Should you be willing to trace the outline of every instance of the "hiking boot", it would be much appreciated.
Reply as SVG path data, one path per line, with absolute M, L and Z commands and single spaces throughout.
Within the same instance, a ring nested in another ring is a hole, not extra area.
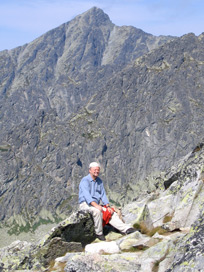
M 102 241 L 106 241 L 106 239 L 104 235 L 102 234 L 100 235 L 96 235 L 96 239 L 97 238 Z
M 125 234 L 128 234 L 126 235 L 133 233 L 137 231 L 137 230 L 133 228 L 130 228 L 126 230 Z

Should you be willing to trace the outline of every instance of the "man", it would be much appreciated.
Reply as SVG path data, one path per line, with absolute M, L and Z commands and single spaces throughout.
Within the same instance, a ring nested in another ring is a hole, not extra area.
M 119 217 L 116 212 L 115 212 L 110 208 L 109 204 L 103 184 L 102 180 L 98 177 L 100 172 L 100 165 L 96 162 L 92 162 L 89 166 L 89 174 L 82 179 L 79 185 L 79 198 L 80 210 L 84 210 L 90 212 L 93 217 L 96 236 L 99 240 L 106 241 L 105 237 L 103 234 L 103 227 L 102 223 L 103 217 L 103 206 L 101 205 L 101 201 L 106 206 L 108 210 L 112 215 L 109 224 L 120 231 L 121 233 L 128 234 L 135 232 L 136 230 L 123 222 Z

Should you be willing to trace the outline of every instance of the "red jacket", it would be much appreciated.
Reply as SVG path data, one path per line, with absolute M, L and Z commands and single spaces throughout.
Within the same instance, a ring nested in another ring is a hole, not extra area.
M 111 212 L 109 212 L 106 206 L 103 206 L 104 210 L 103 208 L 103 227 L 108 224 L 112 216 Z M 115 212 L 115 211 L 112 207 L 111 209 Z

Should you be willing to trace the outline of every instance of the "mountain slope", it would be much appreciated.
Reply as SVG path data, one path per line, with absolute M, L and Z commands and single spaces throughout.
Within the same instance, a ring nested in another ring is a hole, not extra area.
M 36 227 L 42 223 L 58 220 L 71 212 L 77 204 L 78 184 L 82 176 L 86 174 L 89 162 L 98 159 L 102 164 L 102 175 L 110 199 L 120 205 L 138 197 L 141 192 L 154 189 L 154 184 L 151 184 L 151 176 L 163 171 L 189 152 L 201 139 L 203 132 L 203 65 L 204 61 L 203 50 L 203 35 L 197 37 L 191 33 L 180 38 L 166 37 L 157 37 L 132 27 L 116 27 L 102 10 L 94 8 L 69 22 L 47 33 L 29 44 L 10 51 L 1 51 L 0 56 L 1 69 L 0 74 L 1 85 L 0 92 L 0 130 L 0 162 L 1 179 L 0 200 L 0 220 L 12 227 L 9 231 L 14 233 Z
M 107 15 L 101 10 L 97 8 L 94 8 L 57 28 L 52 30 L 29 44 L 10 51 L 2 51 L 0 54 L 1 71 L 0 75 L 1 85 L 0 96 L 1 94 L 1 105 L 4 122 L 9 121 L 6 130 L 17 124 L 26 121 L 34 116 L 41 109 L 48 111 L 55 108 L 60 118 L 66 118 L 90 97 L 90 95 L 103 85 L 112 74 L 126 65 L 132 60 L 148 52 L 152 48 L 161 44 L 172 38 L 170 37 L 155 37 L 142 31 L 132 27 L 118 27 L 114 26 Z M 111 45 L 113 39 L 116 45 Z M 124 33 L 122 37 L 121 32 Z M 111 59 L 108 57 L 112 55 Z
M 104 177 L 108 184 L 111 198 L 119 203 L 128 202 L 128 191 L 131 196 L 130 200 L 139 194 L 140 190 L 151 189 L 151 180 L 143 182 L 148 175 L 152 176 L 166 169 L 188 153 L 202 140 L 203 130 L 202 126 L 204 101 L 203 91 L 204 87 L 203 77 L 204 69 L 204 57 L 203 53 L 204 45 L 203 35 L 197 37 L 192 34 L 188 34 L 159 48 L 140 58 L 133 64 L 124 69 L 110 80 L 102 91 L 93 97 L 83 110 L 70 121 L 75 133 L 75 138 L 82 147 L 80 160 L 86 162 L 88 158 L 100 158 L 104 167 Z M 94 153 L 87 156 L 87 150 L 91 150 Z M 118 196 L 114 199 L 114 192 Z M 84 136 L 86 141 L 81 140 Z

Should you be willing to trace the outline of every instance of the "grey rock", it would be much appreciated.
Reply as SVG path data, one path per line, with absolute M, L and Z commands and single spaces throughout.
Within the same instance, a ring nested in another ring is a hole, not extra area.
M 86 253 L 95 254 L 95 253 L 104 254 L 113 254 L 120 253 L 120 249 L 116 242 L 114 241 L 109 241 L 111 242 L 106 241 L 105 242 L 95 243 L 86 245 L 85 250 Z
M 28 243 L 25 241 L 16 241 L 7 247 L 0 249 L 0 258 L 2 261 L 1 267 L 7 271 L 11 271 L 23 269 L 31 269 L 34 271 L 45 271 L 56 258 L 63 256 L 68 252 L 72 253 L 77 252 L 83 252 L 85 246 L 95 240 L 95 236 L 93 220 L 90 214 L 78 212 L 71 214 L 71 216 L 63 221 L 44 236 L 41 240 L 34 243 Z
M 92 242 L 95 238 L 95 234 L 93 221 L 92 216 L 88 213 L 80 211 L 71 214 L 68 218 L 61 222 L 55 227 L 47 234 L 42 239 L 39 244 L 40 245 L 42 246 L 48 244 L 53 239 L 57 237 L 62 239 L 63 241 L 70 242 L 80 242 L 83 247 L 87 244 Z
M 67 272 L 75 271 L 78 272 L 84 271 L 85 272 L 92 271 L 90 272 L 98 271 L 102 272 L 107 271 L 112 271 L 116 272 L 123 271 L 140 271 L 140 264 L 138 263 L 137 256 L 134 255 L 136 254 L 127 253 L 122 255 L 123 257 L 119 263 L 119 259 L 121 255 L 122 254 L 105 255 L 91 254 L 86 256 L 80 255 L 76 256 L 66 265 L 64 270 Z
M 195 223 L 193 226 L 193 230 L 191 234 L 188 235 L 184 241 L 180 241 L 177 243 L 177 247 L 176 249 L 177 253 L 174 257 L 173 263 L 170 269 L 167 270 L 167 272 L 176 271 L 202 271 L 202 270 L 204 266 L 203 249 L 204 250 L 202 245 L 203 243 L 203 217 L 201 216 Z M 193 270 L 191 270 L 192 268 L 193 266 Z

